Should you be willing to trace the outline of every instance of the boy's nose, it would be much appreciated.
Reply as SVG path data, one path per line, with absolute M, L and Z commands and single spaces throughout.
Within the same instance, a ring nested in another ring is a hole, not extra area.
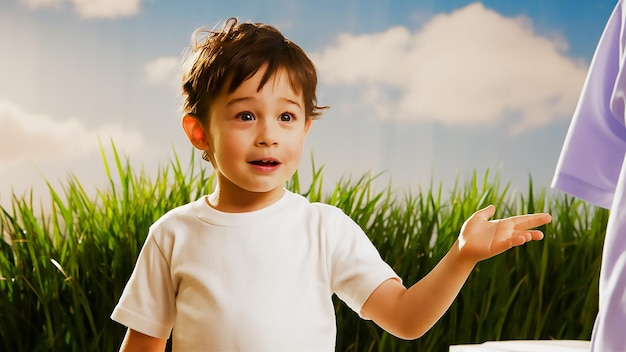
M 272 122 L 268 122 L 260 123 L 257 134 L 256 145 L 261 146 L 268 146 L 277 145 L 278 143 L 276 127 L 272 125 Z

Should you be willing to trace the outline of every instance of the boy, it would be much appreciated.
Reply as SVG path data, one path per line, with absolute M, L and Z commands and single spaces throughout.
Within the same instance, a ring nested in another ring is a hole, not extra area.
M 407 290 L 395 272 L 385 263 L 362 230 L 340 210 L 328 205 L 313 203 L 284 189 L 284 184 L 294 173 L 300 161 L 305 138 L 312 122 L 324 108 L 316 105 L 316 72 L 313 64 L 302 50 L 274 28 L 263 24 L 241 23 L 231 17 L 220 31 L 208 32 L 202 41 L 196 41 L 183 67 L 184 116 L 181 124 L 190 141 L 213 166 L 217 181 L 216 192 L 167 213 L 152 226 L 131 277 L 111 318 L 129 327 L 121 349 L 127 351 L 162 351 L 171 332 L 173 349 L 187 351 L 334 351 L 336 332 L 332 294 L 336 294 L 363 318 L 370 319 L 399 338 L 414 339 L 426 332 L 447 310 L 477 262 L 531 240 L 540 240 L 544 234 L 530 229 L 551 221 L 548 214 L 524 215 L 497 221 L 488 221 L 495 211 L 493 205 L 479 211 L 467 220 L 454 247 L 427 276 Z

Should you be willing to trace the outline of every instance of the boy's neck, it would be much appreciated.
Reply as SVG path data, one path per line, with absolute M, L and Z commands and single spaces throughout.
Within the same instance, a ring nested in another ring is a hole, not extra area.
M 218 181 L 218 185 L 210 197 L 207 197 L 207 204 L 213 208 L 222 212 L 233 213 L 239 213 L 255 211 L 262 209 L 278 201 L 284 194 L 284 188 L 280 187 L 267 192 L 252 192 L 236 187 L 230 187 L 222 185 Z

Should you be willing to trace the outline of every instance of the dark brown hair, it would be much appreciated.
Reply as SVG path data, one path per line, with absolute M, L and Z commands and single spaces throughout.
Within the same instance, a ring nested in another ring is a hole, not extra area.
M 317 74 L 313 63 L 299 46 L 284 37 L 278 29 L 267 24 L 246 22 L 239 24 L 237 18 L 229 18 L 224 24 L 222 30 L 208 30 L 200 28 L 194 32 L 190 49 L 183 65 L 182 78 L 183 113 L 193 115 L 202 122 L 207 122 L 210 105 L 227 83 L 229 84 L 227 93 L 231 93 L 244 81 L 254 75 L 263 65 L 268 65 L 258 88 L 260 90 L 279 69 L 286 69 L 292 88 L 303 96 L 306 118 L 316 119 L 326 107 L 317 106 L 316 90 L 317 82 Z

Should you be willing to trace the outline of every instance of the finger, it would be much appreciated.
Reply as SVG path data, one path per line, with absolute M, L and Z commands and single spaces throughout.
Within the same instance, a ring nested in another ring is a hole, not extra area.
M 526 231 L 516 231 L 512 236 L 512 238 L 516 239 L 514 241 L 515 245 L 520 245 L 533 240 L 539 240 L 543 239 L 544 235 L 542 231 L 536 230 L 528 230 Z
M 510 241 L 512 247 L 519 246 L 525 244 L 527 241 L 525 237 L 526 236 L 515 236 L 511 238 Z
M 492 249 L 493 251 L 492 256 L 505 252 L 505 251 L 510 249 L 515 246 L 517 246 L 524 243 L 517 243 L 520 241 L 518 237 L 516 235 L 515 237 L 511 237 L 506 239 L 507 240 L 501 240 L 496 242 L 492 245 Z
M 544 238 L 544 234 L 542 231 L 536 230 L 530 230 L 526 232 L 530 235 L 530 240 L 541 240 Z
M 515 229 L 522 229 L 531 228 L 543 225 L 548 223 L 552 220 L 550 214 L 546 213 L 540 213 L 538 214 L 529 214 L 517 216 L 509 218 L 515 225 Z
M 480 218 L 487 221 L 495 214 L 495 210 L 496 210 L 494 205 L 490 205 L 486 207 L 475 212 L 473 216 Z
M 493 255 L 499 254 L 514 247 L 520 246 L 532 240 L 541 240 L 543 237 L 543 233 L 538 230 L 529 230 L 527 231 L 516 231 L 509 237 L 505 239 L 496 242 L 492 245 Z
M 550 213 L 533 213 L 529 214 L 525 214 L 512 216 L 507 218 L 517 223 L 519 223 L 533 219 L 546 217 L 550 217 Z

